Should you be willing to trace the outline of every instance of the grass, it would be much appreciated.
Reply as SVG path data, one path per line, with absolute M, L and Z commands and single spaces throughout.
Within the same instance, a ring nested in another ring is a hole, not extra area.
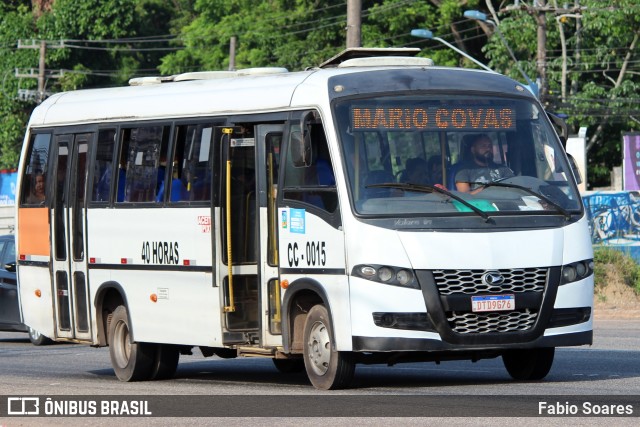
M 605 288 L 610 278 L 609 272 L 612 270 L 616 272 L 624 283 L 635 291 L 636 294 L 640 295 L 640 265 L 637 264 L 634 259 L 620 250 L 607 247 L 596 247 L 594 250 L 594 278 L 596 290 Z

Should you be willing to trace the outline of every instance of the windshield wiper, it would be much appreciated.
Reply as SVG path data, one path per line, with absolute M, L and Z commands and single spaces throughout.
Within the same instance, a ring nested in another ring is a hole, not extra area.
M 366 185 L 365 188 L 393 188 L 430 194 L 434 192 L 445 195 L 461 203 L 480 216 L 487 222 L 489 221 L 490 217 L 486 213 L 462 198 L 443 188 L 432 185 L 426 184 L 396 183 L 380 183 L 378 184 L 374 184 Z
M 571 213 L 555 202 L 550 199 L 546 196 L 528 187 L 521 186 L 516 184 L 505 183 L 503 182 L 496 181 L 488 183 L 471 183 L 474 184 L 478 184 L 482 185 L 486 188 L 491 186 L 500 187 L 513 188 L 521 190 L 527 193 L 539 198 L 548 205 L 552 207 L 563 215 L 568 222 L 571 218 Z

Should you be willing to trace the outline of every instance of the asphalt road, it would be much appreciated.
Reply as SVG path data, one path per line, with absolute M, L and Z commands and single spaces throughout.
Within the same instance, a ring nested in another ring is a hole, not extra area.
M 84 345 L 64 344 L 36 347 L 31 345 L 26 334 L 0 332 L 0 396 L 50 396 L 64 400 L 104 400 L 113 396 L 150 401 L 156 413 L 168 413 L 188 418 L 126 418 L 127 424 L 142 425 L 187 424 L 212 425 L 224 420 L 225 425 L 262 425 L 266 422 L 297 426 L 302 420 L 311 425 L 325 425 L 328 416 L 332 425 L 369 425 L 408 424 L 487 425 L 487 416 L 491 416 L 490 424 L 511 425 L 517 419 L 519 424 L 538 425 L 540 418 L 504 418 L 530 416 L 532 408 L 538 411 L 541 399 L 549 402 L 541 413 L 548 416 L 549 405 L 560 409 L 578 405 L 599 395 L 603 405 L 617 404 L 632 405 L 633 418 L 617 418 L 616 424 L 636 425 L 640 407 L 640 320 L 596 320 L 594 346 L 558 349 L 553 368 L 544 381 L 518 383 L 511 380 L 499 359 L 465 362 L 399 364 L 392 367 L 381 365 L 357 366 L 353 389 L 327 392 L 315 390 L 303 374 L 283 374 L 277 371 L 269 359 L 249 358 L 230 360 L 203 357 L 196 349 L 193 356 L 182 356 L 175 378 L 167 381 L 124 383 L 117 380 L 111 367 L 107 348 L 94 349 Z M 112 425 L 113 418 L 41 418 L 21 417 L 0 419 L 0 425 L 94 425 Z M 545 425 L 568 425 L 601 424 L 604 418 L 546 418 Z M 459 418 L 438 418 L 443 415 L 459 415 Z M 220 413 L 231 418 L 214 418 Z

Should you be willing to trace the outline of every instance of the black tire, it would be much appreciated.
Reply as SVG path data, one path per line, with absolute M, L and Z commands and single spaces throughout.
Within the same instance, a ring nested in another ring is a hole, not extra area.
M 166 344 L 159 344 L 155 345 L 155 355 L 153 367 L 149 379 L 154 380 L 163 380 L 172 378 L 176 372 L 180 355 L 178 346 Z
M 306 319 L 304 329 L 304 363 L 308 377 L 314 387 L 324 390 L 346 388 L 350 383 L 354 375 L 355 365 L 351 352 L 339 352 L 335 350 L 334 336 L 331 321 L 324 305 L 315 305 L 309 312 Z
M 304 359 L 300 358 L 292 359 L 275 359 L 274 357 L 273 361 L 274 365 L 279 372 L 288 374 L 289 373 L 298 373 L 302 372 L 305 368 Z
M 32 344 L 36 346 L 47 345 L 51 344 L 53 341 L 47 337 L 43 335 L 36 330 L 35 330 L 30 327 L 28 329 L 29 338 Z
M 145 380 L 149 379 L 153 371 L 155 356 L 155 346 L 151 344 L 135 342 L 131 342 L 130 328 L 127 310 L 125 306 L 119 306 L 114 310 L 109 329 L 109 348 L 110 356 L 113 368 L 118 379 L 128 382 Z
M 512 378 L 519 381 L 540 380 L 544 378 L 549 372 L 553 363 L 555 350 L 554 346 L 549 348 L 524 349 L 516 350 L 509 350 L 502 355 L 503 362 L 506 369 Z

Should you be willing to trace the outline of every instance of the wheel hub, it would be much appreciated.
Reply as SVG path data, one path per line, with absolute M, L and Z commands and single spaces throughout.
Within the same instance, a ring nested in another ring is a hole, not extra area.
M 127 325 L 123 322 L 121 322 L 116 325 L 114 336 L 114 340 L 116 361 L 117 365 L 121 368 L 125 368 L 129 362 L 131 350 L 131 345 L 129 341 L 129 331 Z
M 321 322 L 315 322 L 312 326 L 307 344 L 308 348 L 308 354 L 314 374 L 323 375 L 328 371 L 331 354 L 331 343 L 329 333 L 327 327 Z

